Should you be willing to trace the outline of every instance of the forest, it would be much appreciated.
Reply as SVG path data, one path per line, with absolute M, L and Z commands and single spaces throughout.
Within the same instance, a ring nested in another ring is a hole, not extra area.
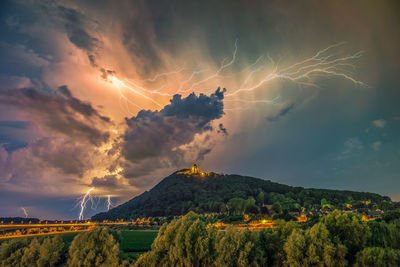
M 301 224 L 293 221 L 275 220 L 275 228 L 259 231 L 239 230 L 232 225 L 223 232 L 211 226 L 205 217 L 192 212 L 163 224 L 149 251 L 138 257 L 127 258 L 123 256 L 119 244 L 120 234 L 105 227 L 99 227 L 91 231 L 77 234 L 70 245 L 65 245 L 59 236 L 36 239 L 17 238 L 2 242 L 0 248 L 0 258 L 1 266 L 217 266 L 344 266 L 400 266 L 400 218 L 397 213 L 368 222 L 362 221 L 360 215 L 336 210 L 316 220 L 311 220 Z
M 179 171 L 165 178 L 161 182 L 151 189 L 125 203 L 114 208 L 107 212 L 99 213 L 91 218 L 96 221 L 123 219 L 127 220 L 142 217 L 176 216 L 185 214 L 191 211 L 201 214 L 215 212 L 219 213 L 240 214 L 244 212 L 256 214 L 264 214 L 269 212 L 263 209 L 264 204 L 273 205 L 285 215 L 294 209 L 299 209 L 303 206 L 307 211 L 318 210 L 327 204 L 330 209 L 343 209 L 350 203 L 354 209 L 366 208 L 387 210 L 392 203 L 390 198 L 373 193 L 323 189 L 309 189 L 301 187 L 294 187 L 265 180 L 246 176 L 209 173 L 205 176 L 180 174 Z

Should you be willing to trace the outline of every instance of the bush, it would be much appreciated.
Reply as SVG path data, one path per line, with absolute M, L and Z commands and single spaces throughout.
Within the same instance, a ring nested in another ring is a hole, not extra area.
M 68 266 L 97 266 L 118 266 L 119 247 L 113 235 L 108 232 L 107 228 L 104 227 L 100 228 L 100 227 L 91 231 L 78 234 L 74 239 L 71 244 L 69 249 Z

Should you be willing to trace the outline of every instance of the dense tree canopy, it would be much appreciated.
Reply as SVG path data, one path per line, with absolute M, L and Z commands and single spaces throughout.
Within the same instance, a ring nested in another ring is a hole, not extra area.
M 77 234 L 69 247 L 65 246 L 59 236 L 29 239 L 17 238 L 2 242 L 0 246 L 0 266 L 141 266 L 211 266 L 218 267 L 227 266 L 231 267 L 252 266 L 289 266 L 293 267 L 328 266 L 400 266 L 400 219 L 385 221 L 380 219 L 367 222 L 361 220 L 361 216 L 350 212 L 334 211 L 320 218 L 303 223 L 293 221 L 275 220 L 275 228 L 258 231 L 243 230 L 233 225 L 222 231 L 215 228 L 210 224 L 207 216 L 198 215 L 193 212 L 164 224 L 160 229 L 158 234 L 149 251 L 144 253 L 135 261 L 136 257 L 128 259 L 123 259 L 120 254 L 118 243 L 119 239 L 106 228 L 96 228 L 91 231 Z
M 262 211 L 264 204 L 274 204 L 274 208 L 277 213 L 286 213 L 293 209 L 304 207 L 310 210 L 323 207 L 332 208 L 344 208 L 349 201 L 355 205 L 365 206 L 362 201 L 368 200 L 378 206 L 390 206 L 390 199 L 373 193 L 321 189 L 307 189 L 300 187 L 294 187 L 256 178 L 236 175 L 211 174 L 207 176 L 181 174 L 177 172 L 163 179 L 160 183 L 150 190 L 107 212 L 95 215 L 91 218 L 96 221 L 122 219 L 134 219 L 138 217 L 183 215 L 191 211 L 198 213 L 221 212 L 228 212 L 232 215 L 245 213 L 257 213 Z
M 119 249 L 118 244 L 112 235 L 108 232 L 106 228 L 97 228 L 91 231 L 82 233 L 76 236 L 72 242 L 69 249 L 68 266 L 85 266 L 90 267 L 105 266 L 118 266 L 118 259 Z
M 193 213 L 188 214 L 180 219 L 174 220 L 169 224 L 163 225 L 158 236 L 154 242 L 151 251 L 142 255 L 136 263 L 136 266 L 269 266 L 279 266 L 283 265 L 295 267 L 314 266 L 364 266 L 396 266 L 400 265 L 399 250 L 389 246 L 396 245 L 389 235 L 384 236 L 378 243 L 386 247 L 367 247 L 367 245 L 375 240 L 375 235 L 379 235 L 379 230 L 371 233 L 370 226 L 365 222 L 361 221 L 359 217 L 350 213 L 342 214 L 336 211 L 324 217 L 318 222 L 310 226 L 293 222 L 277 221 L 275 228 L 257 232 L 247 231 L 231 227 L 224 231 L 217 231 L 212 227 L 207 227 L 200 216 Z M 387 224 L 388 228 L 393 229 L 393 234 L 397 233 L 395 224 Z M 373 265 L 374 261 L 388 263 L 381 265 Z
M 63 254 L 65 254 L 64 245 L 59 235 L 52 238 L 46 238 L 41 243 L 38 239 L 34 239 L 30 242 L 24 238 L 12 239 L 11 241 L 2 243 L 0 247 L 0 262 L 1 266 L 32 266 L 45 267 L 58 266 L 63 260 Z
M 306 230 L 304 234 L 297 230 L 294 230 L 287 240 L 284 246 L 284 250 L 286 254 L 285 264 L 292 266 L 346 266 L 347 264 L 345 257 L 347 250 L 345 246 L 341 244 L 334 244 L 329 237 L 329 232 L 323 223 L 318 223 Z
M 152 250 L 140 257 L 136 264 L 138 266 L 208 266 L 213 262 L 213 258 L 216 253 L 212 245 L 214 243 L 215 235 L 215 230 L 206 228 L 205 222 L 201 220 L 199 216 L 193 213 L 189 213 L 180 220 L 175 220 L 168 224 L 165 224 L 160 228 L 159 233 L 152 246 Z
M 400 262 L 400 250 L 395 250 L 390 248 L 374 247 L 368 247 L 359 252 L 356 259 L 355 267 L 373 267 L 377 266 L 388 267 L 392 267 L 399 266 Z

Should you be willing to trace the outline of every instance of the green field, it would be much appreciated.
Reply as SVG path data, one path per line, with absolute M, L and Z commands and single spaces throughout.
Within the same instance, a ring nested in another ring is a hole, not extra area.
M 72 241 L 74 238 L 78 233 L 66 233 L 64 234 L 60 234 L 61 237 L 65 245 L 68 246 L 72 243 Z
M 151 249 L 151 245 L 159 232 L 153 231 L 121 231 L 120 250 L 122 251 L 125 258 L 137 258 L 141 254 Z
M 120 245 L 119 243 L 120 248 L 124 253 L 135 252 L 142 253 L 147 251 L 151 249 L 151 246 L 158 233 L 159 232 L 153 231 L 121 231 L 120 234 Z M 68 246 L 70 245 L 73 239 L 77 233 L 67 233 L 65 234 L 61 234 L 64 243 Z

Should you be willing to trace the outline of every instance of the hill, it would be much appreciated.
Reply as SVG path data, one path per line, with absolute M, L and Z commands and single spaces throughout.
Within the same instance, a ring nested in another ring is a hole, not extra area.
M 390 198 L 373 193 L 336 190 L 294 187 L 265 180 L 246 176 L 209 173 L 207 174 L 192 168 L 191 170 L 184 170 L 178 171 L 165 178 L 149 191 L 144 192 L 123 204 L 116 207 L 107 212 L 99 213 L 91 218 L 96 221 L 122 219 L 132 219 L 140 217 L 172 216 L 185 214 L 189 211 L 194 211 L 198 213 L 225 212 L 232 214 L 240 214 L 244 212 L 255 213 L 266 212 L 266 204 L 270 204 L 279 214 L 304 207 L 308 210 L 314 210 L 326 206 L 332 208 L 345 208 L 347 204 L 351 203 L 353 207 L 362 207 L 366 209 L 366 205 L 374 205 L 378 207 L 385 202 L 390 201 Z

